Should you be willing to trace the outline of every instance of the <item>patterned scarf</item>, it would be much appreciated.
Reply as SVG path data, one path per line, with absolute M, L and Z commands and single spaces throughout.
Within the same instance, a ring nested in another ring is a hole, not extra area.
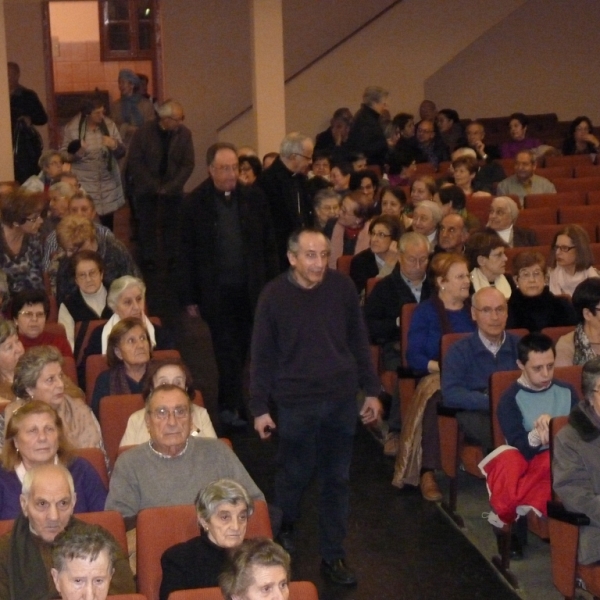
M 87 128 L 87 117 L 82 114 L 80 118 L 79 127 L 79 140 L 84 142 Z M 103 147 L 102 151 L 106 158 L 107 164 L 107 169 L 110 173 L 112 170 L 113 163 L 113 159 L 112 152 L 108 148 Z M 99 125 L 99 129 L 103 136 L 110 136 L 105 120 L 103 119 Z
M 596 357 L 596 354 L 593 350 L 590 342 L 583 328 L 583 324 L 578 324 L 575 329 L 574 336 L 574 356 L 573 365 L 583 365 L 589 360 Z

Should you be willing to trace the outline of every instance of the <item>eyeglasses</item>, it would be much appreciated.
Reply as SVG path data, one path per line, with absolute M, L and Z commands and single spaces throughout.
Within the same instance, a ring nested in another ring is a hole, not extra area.
M 37 319 L 41 319 L 46 317 L 45 312 L 41 311 L 39 312 L 35 312 L 28 310 L 27 311 L 23 310 L 18 313 L 18 314 L 23 317 L 30 320 Z
M 171 410 L 164 407 L 155 409 L 149 413 L 157 420 L 162 421 L 167 421 L 172 414 L 177 420 L 186 418 L 189 414 L 189 408 L 187 407 L 179 406 Z
M 507 306 L 492 307 L 488 307 L 478 308 L 473 306 L 474 309 L 482 313 L 486 316 L 491 316 L 493 313 L 497 316 L 501 316 L 507 313 Z
M 539 271 L 530 272 L 526 271 L 519 272 L 518 277 L 524 279 L 540 279 L 542 278 L 546 275 L 541 270 Z
M 239 169 L 239 164 L 234 164 L 236 165 L 226 165 L 212 166 L 212 168 L 216 171 L 220 173 L 238 173 Z
M 404 260 L 409 264 L 413 266 L 420 265 L 418 266 L 426 265 L 429 259 L 428 257 L 423 257 L 419 258 L 407 256 L 404 256 Z
M 430 134 L 434 133 L 434 130 L 432 129 L 427 129 L 419 128 L 416 130 L 420 133 L 423 133 Z
M 561 251 L 559 252 L 567 253 L 575 248 L 575 246 L 557 245 L 555 245 L 552 249 L 556 252 Z
M 298 156 L 303 158 L 309 161 L 312 161 L 312 157 L 311 156 L 307 156 L 299 153 L 294 153 L 295 156 Z
M 370 237 L 376 237 L 374 238 L 384 239 L 388 237 L 391 237 L 391 234 L 387 234 L 383 232 L 376 232 L 374 231 L 369 233 Z
M 76 279 L 82 280 L 89 279 L 95 279 L 100 273 L 99 269 L 95 269 L 86 273 L 85 272 L 79 273 L 76 275 Z
M 39 214 L 34 216 L 28 217 L 25 218 L 25 221 L 34 224 L 32 223 L 36 223 L 39 219 L 43 218 Z

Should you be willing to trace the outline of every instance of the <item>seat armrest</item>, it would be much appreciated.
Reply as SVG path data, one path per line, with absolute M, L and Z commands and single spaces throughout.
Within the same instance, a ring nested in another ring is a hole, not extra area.
M 567 510 L 561 502 L 555 501 L 549 501 L 547 505 L 548 517 L 577 526 L 585 526 L 590 524 L 590 520 L 588 516 L 583 513 L 574 512 Z

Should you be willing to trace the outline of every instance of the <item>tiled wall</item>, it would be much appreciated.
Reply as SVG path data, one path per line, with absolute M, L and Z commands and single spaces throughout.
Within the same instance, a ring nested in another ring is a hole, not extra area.
M 100 62 L 100 41 L 72 42 L 60 42 L 53 39 L 53 60 L 55 92 L 73 92 L 92 91 L 97 87 L 101 90 L 108 90 L 112 101 L 118 99 L 119 93 L 117 80 L 119 71 L 124 68 L 131 68 L 134 72 L 146 74 L 149 78 L 149 91 L 152 95 L 152 61 L 118 61 Z

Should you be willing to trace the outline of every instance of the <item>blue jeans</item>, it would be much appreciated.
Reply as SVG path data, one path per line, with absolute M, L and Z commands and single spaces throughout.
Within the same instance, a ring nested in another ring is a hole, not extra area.
M 312 403 L 300 403 L 293 407 L 278 405 L 278 431 L 279 435 L 278 468 L 275 485 L 275 505 L 283 509 L 283 523 L 294 523 L 299 517 L 302 496 L 311 479 L 316 467 L 319 484 L 319 544 L 321 556 L 328 561 L 345 557 L 342 545 L 346 535 L 349 510 L 349 474 L 357 416 L 356 398 L 352 397 L 343 399 L 333 399 Z

